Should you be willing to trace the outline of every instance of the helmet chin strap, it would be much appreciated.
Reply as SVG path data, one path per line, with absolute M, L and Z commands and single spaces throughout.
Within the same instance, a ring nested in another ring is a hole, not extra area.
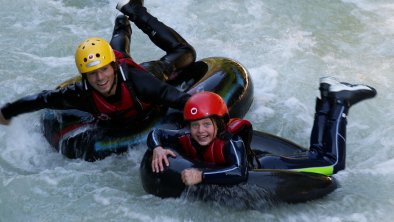
M 108 92 L 107 93 L 108 97 L 111 93 L 111 92 L 117 83 L 117 76 L 115 72 L 113 84 L 111 86 Z

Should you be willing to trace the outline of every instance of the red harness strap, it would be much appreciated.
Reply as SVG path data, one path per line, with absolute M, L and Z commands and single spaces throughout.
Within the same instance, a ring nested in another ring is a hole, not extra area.
M 144 67 L 138 64 L 130 57 L 125 57 L 124 54 L 118 51 L 114 50 L 115 56 L 119 64 L 127 64 L 135 68 L 143 71 L 147 71 Z M 143 103 L 145 102 L 141 101 L 140 102 L 142 109 L 142 110 L 146 110 L 152 107 L 152 105 L 148 103 Z
M 121 64 L 125 64 L 125 63 L 134 67 L 141 70 L 146 71 L 146 69 L 140 65 L 135 62 L 134 61 L 131 57 L 125 57 L 124 54 L 118 51 L 114 50 L 114 53 L 117 61 Z

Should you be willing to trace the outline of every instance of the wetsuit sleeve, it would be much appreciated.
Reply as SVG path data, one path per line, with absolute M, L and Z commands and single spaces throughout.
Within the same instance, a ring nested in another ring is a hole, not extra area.
M 84 95 L 83 97 L 81 88 L 74 84 L 68 87 L 62 89 L 54 90 L 46 90 L 34 95 L 27 96 L 7 104 L 1 108 L 2 113 L 6 119 L 10 119 L 20 114 L 31 112 L 46 108 L 53 109 L 73 109 L 73 108 L 85 111 L 89 111 L 86 101 L 83 101 Z
M 148 149 L 152 150 L 158 146 L 175 148 L 176 150 L 179 146 L 178 142 L 180 136 L 184 135 L 184 131 L 178 130 L 155 129 L 154 129 L 149 134 L 147 138 L 147 143 Z
M 237 184 L 246 180 L 247 178 L 247 163 L 246 154 L 243 142 L 237 135 L 226 143 L 224 149 L 224 154 L 226 159 L 229 164 L 228 166 L 223 168 L 207 169 L 203 169 L 202 182 L 206 184 Z
M 190 96 L 189 94 L 180 91 L 174 87 L 158 79 L 149 73 L 129 67 L 127 71 L 132 72 L 128 81 L 132 81 L 133 87 L 135 90 L 137 98 L 141 99 L 144 103 L 157 103 L 181 110 L 183 109 L 184 105 Z

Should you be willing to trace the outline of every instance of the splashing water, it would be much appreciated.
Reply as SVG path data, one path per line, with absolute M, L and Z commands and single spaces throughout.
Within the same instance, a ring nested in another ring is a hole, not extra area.
M 254 128 L 284 137 L 304 146 L 308 147 L 319 77 L 331 75 L 345 82 L 369 84 L 377 89 L 379 95 L 371 100 L 358 104 L 350 110 L 348 122 L 347 151 L 347 169 L 334 176 L 342 186 L 325 198 L 301 204 L 281 204 L 270 207 L 272 203 L 264 191 L 259 192 L 246 187 L 239 193 L 212 187 L 204 195 L 205 199 L 220 198 L 219 202 L 194 201 L 191 196 L 175 199 L 161 199 L 144 193 L 139 176 L 139 164 L 146 147 L 142 145 L 122 155 L 114 156 L 92 163 L 64 158 L 50 147 L 43 137 L 39 120 L 39 112 L 22 115 L 14 119 L 9 127 L 0 126 L 0 221 L 241 221 L 389 221 L 393 218 L 394 194 L 392 187 L 394 183 L 394 114 L 393 89 L 394 5 L 390 0 L 335 0 L 331 1 L 317 0 L 288 1 L 284 0 L 215 0 L 146 0 L 145 4 L 151 13 L 176 30 L 196 48 L 198 59 L 213 56 L 222 56 L 235 59 L 243 64 L 251 73 L 255 88 L 254 104 L 246 117 L 254 123 Z M 92 35 L 110 39 L 114 20 L 119 13 L 115 10 L 116 1 L 98 0 L 53 0 L 9 1 L 1 0 L 0 12 L 0 104 L 46 89 L 51 89 L 77 72 L 73 62 L 74 50 L 80 41 Z M 155 60 L 165 54 L 133 25 L 131 53 L 136 62 Z M 235 203 L 218 197 L 234 195 L 257 210 L 237 209 Z M 255 206 L 252 198 L 261 200 Z M 188 194 L 199 191 L 192 187 Z

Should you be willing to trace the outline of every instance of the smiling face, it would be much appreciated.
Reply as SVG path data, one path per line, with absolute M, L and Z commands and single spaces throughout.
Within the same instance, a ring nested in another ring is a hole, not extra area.
M 86 76 L 87 80 L 92 87 L 104 96 L 110 96 L 115 94 L 116 90 L 116 86 L 112 87 L 115 83 L 115 72 L 111 64 L 105 66 L 91 72 L 86 73 Z
M 216 137 L 217 133 L 217 127 L 213 121 L 209 118 L 205 118 L 203 119 L 202 119 L 190 122 L 190 126 L 191 134 L 192 137 L 196 142 L 202 146 L 206 146 L 210 144 Z

